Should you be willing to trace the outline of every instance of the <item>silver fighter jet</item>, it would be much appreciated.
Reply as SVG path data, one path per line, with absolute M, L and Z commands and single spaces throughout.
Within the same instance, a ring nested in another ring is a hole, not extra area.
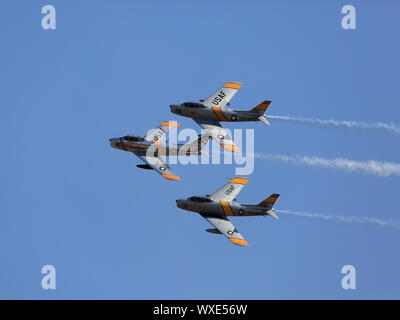
M 220 189 L 210 195 L 202 196 L 194 196 L 184 199 L 180 199 L 176 200 L 177 206 L 182 209 L 199 213 L 204 218 L 215 228 L 205 230 L 211 233 L 222 234 L 228 238 L 234 244 L 242 246 L 248 246 L 247 242 L 228 219 L 227 216 L 263 216 L 268 215 L 275 219 L 278 219 L 273 207 L 280 194 L 273 194 L 258 204 L 256 205 L 250 205 L 235 203 L 236 197 L 248 181 L 248 179 L 236 177 L 232 179 Z
M 131 152 L 140 158 L 146 164 L 140 164 L 136 166 L 145 169 L 155 170 L 165 178 L 171 180 L 182 180 L 178 176 L 173 173 L 171 169 L 160 156 L 187 156 L 204 154 L 205 156 L 209 156 L 205 148 L 210 138 L 208 134 L 200 135 L 197 140 L 187 144 L 178 144 L 172 147 L 162 145 L 160 139 L 169 131 L 170 127 L 177 127 L 180 125 L 175 122 L 163 122 L 159 127 L 149 132 L 146 137 L 136 136 L 126 136 L 109 139 L 110 145 L 115 148 L 125 151 Z
M 242 111 L 225 108 L 226 105 L 230 105 L 230 101 L 243 84 L 232 82 L 228 82 L 220 89 L 213 94 L 208 98 L 204 100 L 200 100 L 201 103 L 193 102 L 187 102 L 180 104 L 174 104 L 170 106 L 171 112 L 183 116 L 192 118 L 196 122 L 204 129 L 210 131 L 212 134 L 212 138 L 218 142 L 225 149 L 233 151 L 237 151 L 239 150 L 227 133 L 222 127 L 220 123 L 221 121 L 229 122 L 260 121 L 267 125 L 270 125 L 264 114 L 267 109 L 270 105 L 272 101 L 264 101 L 249 111 Z

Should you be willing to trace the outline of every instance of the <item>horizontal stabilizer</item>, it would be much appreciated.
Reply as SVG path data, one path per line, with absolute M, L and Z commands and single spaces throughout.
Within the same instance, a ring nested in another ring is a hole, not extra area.
M 270 126 L 270 123 L 269 122 L 264 115 L 263 115 L 258 118 L 258 119 L 265 124 L 265 125 Z
M 275 214 L 274 209 L 272 209 L 268 211 L 267 214 L 271 216 L 273 218 L 277 220 L 280 218 Z

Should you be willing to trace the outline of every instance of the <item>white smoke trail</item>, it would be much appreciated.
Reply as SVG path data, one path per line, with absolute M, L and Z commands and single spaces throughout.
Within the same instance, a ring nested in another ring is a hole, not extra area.
M 370 130 L 381 131 L 393 134 L 400 135 L 400 127 L 392 123 L 386 123 L 380 122 L 374 123 L 370 123 L 355 121 L 339 121 L 331 119 L 327 120 L 308 118 L 299 117 L 281 116 L 268 115 L 267 118 L 289 121 L 310 124 L 323 126 L 342 127 L 346 128 L 355 129 Z
M 311 213 L 307 213 L 299 211 L 281 210 L 274 210 L 278 213 L 309 218 L 320 219 L 328 221 L 333 221 L 354 224 L 352 223 L 363 224 L 369 224 L 382 227 L 388 227 L 400 230 L 400 221 L 385 220 L 369 217 L 344 216 L 339 216 L 320 214 Z
M 305 164 L 311 166 L 340 169 L 349 172 L 357 171 L 362 172 L 380 177 L 387 177 L 393 175 L 400 176 L 400 163 L 384 162 L 372 160 L 364 161 L 357 161 L 344 158 L 337 158 L 329 159 L 317 157 L 299 156 L 276 155 L 272 154 L 254 154 L 254 157 L 266 160 L 272 160 L 289 163 L 300 164 Z

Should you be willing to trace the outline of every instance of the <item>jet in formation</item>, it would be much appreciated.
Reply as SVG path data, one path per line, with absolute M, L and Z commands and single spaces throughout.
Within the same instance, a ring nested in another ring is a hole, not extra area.
M 215 228 L 205 230 L 211 233 L 224 235 L 233 243 L 240 246 L 248 246 L 247 242 L 227 217 L 230 216 L 263 216 L 268 215 L 275 219 L 278 219 L 273 207 L 280 194 L 273 194 L 258 204 L 256 205 L 249 205 L 232 202 L 237 200 L 237 195 L 247 183 L 248 179 L 236 177 L 232 179 L 221 188 L 212 194 L 204 196 L 194 196 L 184 199 L 180 199 L 176 200 L 177 206 L 182 209 L 199 213 L 204 218 Z
M 226 108 L 225 106 L 230 105 L 230 101 L 243 84 L 235 82 L 228 82 L 208 98 L 200 101 L 200 103 L 196 102 L 187 102 L 180 104 L 174 104 L 170 106 L 171 112 L 183 116 L 192 118 L 200 127 L 210 132 L 213 139 L 217 141 L 224 149 L 234 151 L 239 151 L 239 149 L 221 125 L 220 122 L 235 122 L 256 121 L 260 121 L 267 125 L 270 125 L 264 114 L 272 102 L 268 100 L 264 101 L 249 111 L 243 111 Z
M 160 156 L 187 156 L 204 154 L 205 156 L 209 156 L 205 148 L 210 138 L 208 134 L 199 135 L 198 139 L 188 144 L 178 144 L 175 146 L 163 146 L 159 140 L 169 131 L 170 127 L 177 127 L 180 125 L 176 122 L 167 122 L 162 123 L 159 127 L 149 132 L 145 137 L 137 136 L 126 136 L 109 139 L 110 145 L 115 148 L 125 151 L 131 152 L 141 159 L 146 164 L 140 164 L 136 166 L 143 169 L 155 170 L 165 178 L 171 180 L 180 180 L 180 177 L 174 174 L 171 169 Z

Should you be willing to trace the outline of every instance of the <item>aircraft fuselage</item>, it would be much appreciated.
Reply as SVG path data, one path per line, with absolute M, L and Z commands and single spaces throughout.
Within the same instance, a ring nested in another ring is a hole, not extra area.
M 164 146 L 157 142 L 151 142 L 144 139 L 140 137 L 129 137 L 128 135 L 128 139 L 125 137 L 121 137 L 109 139 L 111 147 L 121 150 L 131 152 L 139 151 L 148 152 L 153 156 L 168 156 L 187 155 L 185 156 L 194 155 L 200 155 L 200 151 L 193 148 L 185 148 L 183 153 L 182 150 L 184 149 L 181 149 L 182 145 L 175 147 Z M 133 141 L 134 138 L 137 141 Z
M 255 205 L 249 205 L 232 202 L 221 201 L 217 202 L 205 197 L 192 197 L 185 199 L 180 199 L 176 200 L 177 206 L 184 210 L 196 212 L 200 214 L 205 214 L 209 216 L 215 215 L 220 217 L 223 216 L 256 216 L 267 215 L 269 210 L 273 210 L 274 209 L 269 209 Z
M 171 112 L 179 115 L 191 118 L 198 119 L 210 120 L 222 122 L 238 122 L 255 121 L 259 121 L 259 115 L 253 113 L 249 111 L 243 111 L 235 110 L 227 108 L 222 108 L 217 106 L 209 107 L 202 105 L 198 103 L 190 103 L 194 106 L 185 106 L 186 103 L 182 104 L 175 104 L 170 106 Z

